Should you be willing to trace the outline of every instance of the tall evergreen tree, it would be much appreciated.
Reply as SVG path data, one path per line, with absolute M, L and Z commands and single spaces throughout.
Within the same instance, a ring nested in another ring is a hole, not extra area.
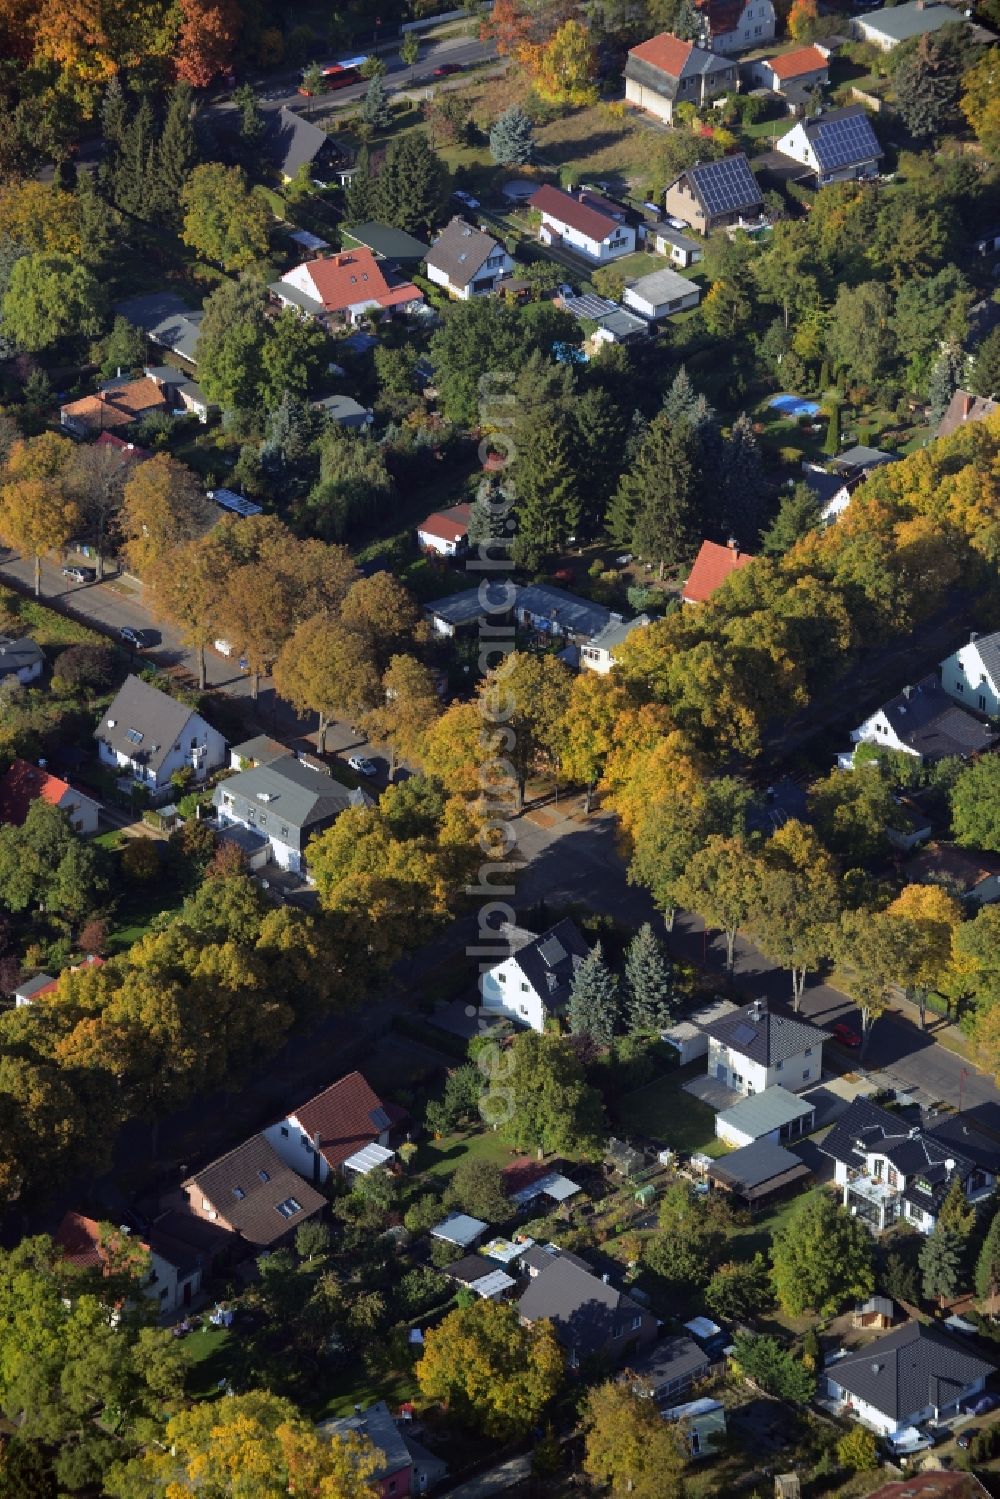
M 956 375 L 955 361 L 948 351 L 943 351 L 934 362 L 928 380 L 927 394 L 931 427 L 935 429 L 944 417 L 958 383 Z
M 645 922 L 630 944 L 625 957 L 625 1000 L 630 1031 L 651 1031 L 668 1023 L 676 1008 L 677 998 L 672 968 L 662 945 L 655 935 L 650 924 Z
M 496 163 L 504 165 L 518 165 L 528 163 L 534 155 L 533 125 L 530 118 L 517 104 L 509 106 L 495 121 L 490 131 L 489 139 L 491 155 Z
M 661 411 L 652 423 L 634 464 L 622 477 L 608 513 L 609 530 L 617 543 L 630 545 L 637 554 L 658 565 L 661 578 L 666 568 L 678 566 L 690 558 L 697 538 L 696 514 L 697 478 L 695 467 L 696 441 L 686 425 L 673 423 L 666 411 Z
M 936 1298 L 941 1306 L 956 1296 L 961 1288 L 964 1253 L 964 1240 L 954 1232 L 943 1230 L 938 1226 L 926 1239 L 920 1250 L 919 1259 L 924 1297 L 929 1300 Z
M 156 179 L 156 148 L 154 115 L 148 100 L 143 100 L 125 129 L 115 173 L 114 192 L 116 204 L 125 213 L 145 221 L 151 218 L 155 207 L 149 184 Z
M 345 223 L 352 224 L 369 222 L 377 217 L 378 205 L 377 177 L 372 171 L 369 153 L 366 147 L 362 146 L 357 155 L 354 170 L 345 190 Z
M 705 398 L 696 391 L 685 366 L 681 364 L 663 400 L 662 411 L 674 422 L 685 422 L 693 429 L 714 418 L 714 412 Z
M 450 176 L 447 166 L 433 149 L 425 131 L 418 130 L 396 138 L 390 144 L 377 179 L 376 198 L 378 219 L 412 233 L 427 232 L 443 210 L 448 198 Z
M 573 979 L 568 1009 L 570 1028 L 574 1035 L 586 1034 L 601 1045 L 610 1043 L 618 1027 L 620 1016 L 619 979 L 611 972 L 604 959 L 601 945 L 598 941 L 582 962 Z
M 724 499 L 722 513 L 723 528 L 749 550 L 757 543 L 762 518 L 765 481 L 761 456 L 751 419 L 742 412 L 734 421 L 729 438 L 725 439 L 721 468 L 724 490 Z
M 176 85 L 170 95 L 163 127 L 155 152 L 155 172 L 151 185 L 158 215 L 165 220 L 179 221 L 181 217 L 180 195 L 192 167 L 196 164 L 198 153 L 192 116 L 193 96 L 190 86 L 183 82 Z
M 996 1212 L 991 1222 L 978 1257 L 975 1269 L 975 1289 L 977 1298 L 985 1303 L 1000 1294 L 1000 1212 Z
M 608 507 L 622 469 L 622 453 L 626 435 L 620 409 L 611 396 L 602 388 L 591 386 L 572 404 L 571 411 L 574 433 L 574 444 L 579 472 L 583 475 L 581 529 L 585 536 L 593 537 L 603 526 Z
M 562 549 L 568 536 L 576 533 L 581 511 L 581 488 L 570 435 L 565 426 L 552 412 L 536 409 L 518 424 L 518 443 L 515 469 L 517 531 L 512 554 L 518 565 L 534 570 L 544 555 Z
M 500 481 L 487 479 L 482 482 L 470 509 L 468 528 L 469 545 L 477 546 L 496 540 L 505 539 L 510 540 L 513 531 L 506 524 L 510 516 L 510 510 L 503 514 L 505 505 L 510 503 Z
M 361 120 L 373 130 L 385 130 L 390 122 L 390 114 L 385 84 L 381 74 L 375 74 L 372 78 L 364 97 L 361 110 Z
M 113 194 L 115 177 L 128 121 L 128 109 L 120 78 L 116 72 L 110 79 L 101 106 L 101 132 L 104 142 L 104 157 L 98 172 L 105 190 Z
M 798 482 L 793 490 L 782 497 L 777 514 L 760 536 L 760 552 L 770 556 L 782 556 L 800 539 L 819 525 L 819 507 L 816 493 L 803 482 Z
M 318 475 L 319 461 L 315 449 L 316 440 L 320 433 L 323 418 L 310 405 L 286 390 L 280 403 L 268 416 L 260 456 L 263 469 L 271 476 L 280 477 L 283 494 L 289 499 L 301 496 Z

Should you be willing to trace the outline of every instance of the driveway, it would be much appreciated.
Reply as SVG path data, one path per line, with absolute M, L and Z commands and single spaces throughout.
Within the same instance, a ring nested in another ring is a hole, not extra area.
M 531 1472 L 531 1455 L 522 1455 L 510 1459 L 487 1472 L 443 1492 L 442 1499 L 487 1499 L 491 1496 L 503 1493 L 520 1483 L 526 1481 Z

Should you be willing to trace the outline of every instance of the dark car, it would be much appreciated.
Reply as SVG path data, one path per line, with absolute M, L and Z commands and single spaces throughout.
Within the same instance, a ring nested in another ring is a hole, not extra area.
M 120 639 L 137 650 L 148 649 L 157 643 L 158 637 L 154 631 L 126 626 L 120 629 Z
M 62 575 L 71 581 L 82 584 L 94 581 L 97 576 L 96 569 L 83 566 L 68 565 L 62 569 Z
M 832 1028 L 832 1036 L 842 1045 L 849 1048 L 859 1048 L 861 1044 L 861 1037 L 852 1027 L 845 1022 L 841 1021 L 836 1023 Z
M 433 77 L 443 77 L 452 75 L 461 71 L 461 65 L 457 63 L 445 63 L 435 68 L 433 72 Z
M 983 1392 L 963 1402 L 962 1408 L 967 1414 L 980 1415 L 985 1414 L 1000 1406 L 1000 1396 L 987 1392 Z
M 956 1441 L 957 1446 L 963 1450 L 967 1450 L 970 1446 L 975 1434 L 975 1430 L 967 1430 L 962 1432 L 957 1436 Z

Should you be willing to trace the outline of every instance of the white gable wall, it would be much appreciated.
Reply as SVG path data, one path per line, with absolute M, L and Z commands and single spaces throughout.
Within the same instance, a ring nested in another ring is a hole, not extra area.
M 899 738 L 882 709 L 881 709 L 851 732 L 851 739 L 856 743 L 872 743 L 888 750 L 893 750 L 912 755 L 916 758 L 921 758 L 913 749 Z
M 576 252 L 597 263 L 606 263 L 634 251 L 636 242 L 635 228 L 626 224 L 616 224 L 614 230 L 600 242 L 548 214 L 543 212 L 539 236 L 543 243 L 549 244 L 560 241 Z
M 480 985 L 483 1008 L 505 1016 L 540 1033 L 544 1031 L 547 1011 L 542 997 L 528 982 L 516 961 L 516 957 L 512 956 L 482 975 Z
M 970 642 L 946 659 L 941 666 L 942 686 L 947 693 L 965 706 L 993 717 L 1000 716 L 1000 683 L 993 680 L 986 671 L 976 642 Z
M 747 1095 L 759 1093 L 772 1086 L 780 1085 L 790 1092 L 797 1092 L 813 1085 L 820 1080 L 822 1069 L 822 1044 L 818 1043 L 796 1056 L 788 1058 L 768 1068 L 713 1037 L 709 1037 L 708 1052 L 708 1074 L 736 1091 Z

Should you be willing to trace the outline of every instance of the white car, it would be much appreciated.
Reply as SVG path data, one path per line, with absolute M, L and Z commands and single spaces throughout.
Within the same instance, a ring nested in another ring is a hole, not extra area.
M 369 759 L 360 755 L 353 755 L 348 760 L 348 766 L 358 774 L 367 778 L 371 778 L 377 775 L 377 769 L 374 763 Z
M 452 194 L 453 199 L 470 209 L 475 210 L 480 208 L 480 201 L 472 195 L 461 190 L 455 190 Z

